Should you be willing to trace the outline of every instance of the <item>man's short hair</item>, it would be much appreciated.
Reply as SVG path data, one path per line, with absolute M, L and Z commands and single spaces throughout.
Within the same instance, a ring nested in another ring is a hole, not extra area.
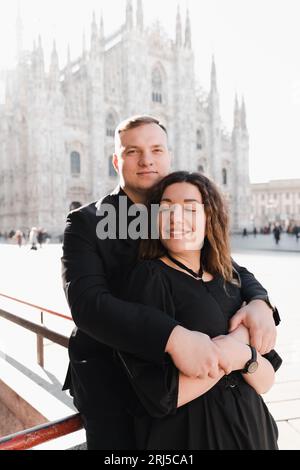
M 151 116 L 145 115 L 139 115 L 128 118 L 120 123 L 117 128 L 115 134 L 115 139 L 116 141 L 119 137 L 121 132 L 127 131 L 131 129 L 137 128 L 144 125 L 151 124 L 155 124 L 157 125 L 168 135 L 166 127 L 156 118 Z

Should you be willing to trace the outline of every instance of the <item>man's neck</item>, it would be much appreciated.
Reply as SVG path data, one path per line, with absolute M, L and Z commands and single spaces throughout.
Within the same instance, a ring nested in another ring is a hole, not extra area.
M 141 192 L 133 191 L 128 188 L 124 186 L 120 186 L 121 188 L 132 202 L 135 204 L 145 204 L 146 202 L 146 194 L 145 194 Z

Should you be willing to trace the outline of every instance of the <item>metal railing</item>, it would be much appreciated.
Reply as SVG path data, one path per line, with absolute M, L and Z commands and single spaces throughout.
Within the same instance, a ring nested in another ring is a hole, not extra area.
M 46 442 L 75 432 L 83 428 L 83 424 L 79 413 L 69 417 L 37 426 L 8 436 L 0 438 L 0 450 L 27 450 Z M 37 361 L 40 366 L 44 368 L 44 338 L 48 339 L 54 343 L 66 348 L 68 348 L 69 338 L 58 333 L 44 326 L 44 313 L 68 320 L 72 321 L 72 318 L 54 311 L 29 303 L 4 294 L 0 293 L 0 297 L 37 309 L 41 312 L 41 323 L 40 325 L 1 309 L 0 310 L 0 317 L 21 327 L 36 334 L 37 336 Z
M 0 439 L 0 450 L 28 450 L 41 444 L 67 435 L 83 429 L 83 424 L 79 413 L 75 415 L 49 423 L 48 423 L 10 435 Z
M 28 302 L 0 293 L 0 297 L 4 298 L 23 305 L 31 307 L 40 312 L 40 325 L 0 309 L 0 317 L 1 317 L 36 334 L 37 336 L 37 364 L 44 368 L 44 338 L 48 339 L 55 343 L 67 348 L 69 339 L 66 337 L 44 326 L 44 315 L 45 313 L 65 320 L 72 321 L 71 317 L 62 314 Z

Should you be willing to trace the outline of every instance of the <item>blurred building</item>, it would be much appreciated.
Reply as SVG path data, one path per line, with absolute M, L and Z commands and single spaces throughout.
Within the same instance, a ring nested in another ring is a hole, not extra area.
M 284 227 L 291 225 L 300 225 L 300 179 L 290 179 L 286 180 L 275 180 L 267 183 L 251 184 L 252 210 L 252 216 L 251 216 L 253 223 L 257 228 L 267 226 L 270 224 L 279 223 Z
M 190 19 L 188 10 L 183 23 L 179 8 L 174 23 L 174 39 L 167 37 L 158 21 L 150 27 L 145 27 L 142 0 L 137 0 L 134 13 L 132 0 L 126 0 L 125 23 L 113 34 L 105 37 L 103 17 L 98 25 L 94 14 L 91 27 L 91 39 L 88 49 L 83 39 L 82 55 L 73 61 L 69 49 L 67 66 L 59 67 L 59 58 L 54 44 L 49 71 L 45 71 L 44 56 L 41 37 L 30 52 L 22 50 L 22 23 L 20 17 L 17 22 L 18 62 L 16 69 L 7 73 L 5 102 L 0 108 L 0 231 L 10 230 L 13 226 L 24 229 L 35 225 L 42 226 L 53 232 L 62 232 L 67 212 L 72 204 L 85 204 L 93 200 L 97 200 L 116 185 L 117 180 L 111 161 L 114 148 L 114 130 L 119 121 L 133 114 L 151 114 L 160 118 L 168 128 L 171 148 L 174 154 L 173 169 L 198 170 L 212 177 L 225 192 L 232 211 L 232 227 L 236 229 L 248 226 L 250 219 L 249 138 L 247 129 L 245 103 L 235 102 L 234 128 L 230 134 L 223 129 L 220 113 L 220 102 L 215 61 L 212 61 L 210 91 L 206 93 L 200 90 L 195 80 L 195 66 Z

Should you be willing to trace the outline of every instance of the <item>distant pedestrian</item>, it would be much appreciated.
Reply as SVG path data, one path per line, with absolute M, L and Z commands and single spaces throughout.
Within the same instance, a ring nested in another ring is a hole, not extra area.
M 14 238 L 15 238 L 17 243 L 20 248 L 22 247 L 23 241 L 23 233 L 19 230 L 17 230 L 15 235 Z
M 31 250 L 37 251 L 37 235 L 38 231 L 36 227 L 33 227 L 30 232 L 29 237 L 29 241 L 31 245 Z
M 256 239 L 257 233 L 257 229 L 258 228 L 254 227 L 253 234 Z
M 248 235 L 248 233 L 247 228 L 244 228 L 243 231 L 243 237 L 247 237 Z
M 276 244 L 277 245 L 278 245 L 280 240 L 281 234 L 281 232 L 280 227 L 276 226 L 275 227 L 273 230 L 274 237 Z

